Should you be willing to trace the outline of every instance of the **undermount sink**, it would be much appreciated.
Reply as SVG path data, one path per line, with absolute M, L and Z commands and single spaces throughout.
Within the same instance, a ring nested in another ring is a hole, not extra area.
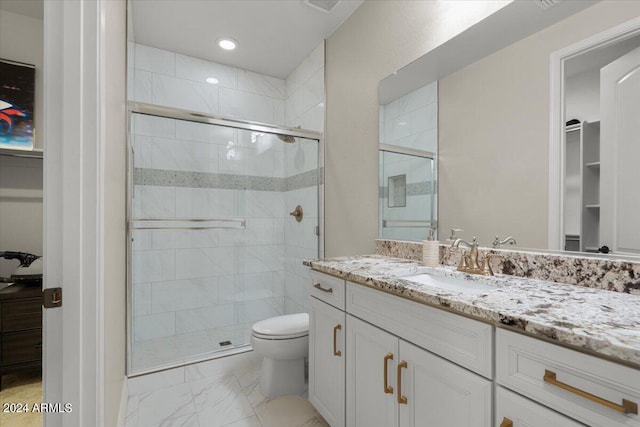
M 476 281 L 460 279 L 452 277 L 440 276 L 429 274 L 420 274 L 418 275 L 408 276 L 402 277 L 402 279 L 413 282 L 432 287 L 452 291 L 470 293 L 485 293 L 489 291 L 495 291 L 497 287 Z

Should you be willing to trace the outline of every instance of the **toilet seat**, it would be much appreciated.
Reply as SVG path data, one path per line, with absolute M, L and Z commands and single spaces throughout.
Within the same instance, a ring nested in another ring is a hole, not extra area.
M 260 321 L 255 323 L 252 328 L 252 335 L 258 338 L 276 340 L 292 339 L 307 336 L 309 329 L 309 317 L 307 313 L 296 314 L 279 316 Z
M 279 335 L 271 335 L 261 334 L 254 332 L 253 331 L 252 335 L 257 338 L 268 340 L 286 340 L 304 337 L 308 336 L 308 332 L 300 333 L 301 334 Z

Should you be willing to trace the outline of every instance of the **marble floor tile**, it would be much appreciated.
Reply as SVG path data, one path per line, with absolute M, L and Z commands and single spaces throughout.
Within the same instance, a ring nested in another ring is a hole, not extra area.
M 201 424 L 213 427 L 218 426 L 223 426 L 251 416 L 254 414 L 253 410 L 238 381 L 234 375 L 226 375 L 221 377 L 208 378 L 190 383 L 199 419 Z
M 276 399 L 265 402 L 255 411 L 263 427 L 289 427 L 328 426 L 309 402 L 308 400 L 300 396 L 283 396 Z
M 139 400 L 138 420 L 137 427 L 156 427 L 171 420 L 187 415 L 195 413 L 194 401 L 189 384 L 182 384 L 161 389 L 140 395 Z
M 255 416 L 248 417 L 224 426 L 225 427 L 262 427 L 257 417 L 254 415 Z
M 201 427 L 196 413 L 192 413 L 174 418 L 167 419 L 162 422 L 158 427 Z
M 130 396 L 128 403 L 126 427 L 168 426 L 167 427 L 327 427 L 328 425 L 306 398 L 306 389 L 298 396 L 284 396 L 271 400 L 259 392 L 259 381 L 261 369 L 261 360 L 257 360 L 225 373 L 213 372 L 207 376 L 207 370 L 197 370 L 197 375 L 188 375 L 185 383 L 179 386 L 167 387 L 148 393 Z M 197 364 L 189 367 L 194 370 Z

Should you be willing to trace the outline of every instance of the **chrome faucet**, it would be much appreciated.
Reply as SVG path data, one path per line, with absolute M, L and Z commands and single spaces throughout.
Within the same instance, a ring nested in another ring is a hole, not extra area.
M 515 245 L 517 244 L 516 240 L 511 236 L 506 237 L 505 239 L 501 241 L 498 236 L 496 236 L 493 242 L 493 246 L 494 248 L 498 248 L 502 245 L 508 244 Z

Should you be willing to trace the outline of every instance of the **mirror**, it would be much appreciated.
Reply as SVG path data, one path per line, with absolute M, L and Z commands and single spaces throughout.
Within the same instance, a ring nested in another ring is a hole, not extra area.
M 402 240 L 423 240 L 427 238 L 430 227 L 437 231 L 437 201 L 435 175 L 437 144 L 437 82 L 422 87 L 387 104 L 380 107 L 380 146 L 379 227 L 379 235 L 389 239 Z
M 493 15 L 382 80 L 379 89 L 380 104 L 384 106 L 430 83 L 438 82 L 438 126 L 437 175 L 433 177 L 438 197 L 436 214 L 440 241 L 450 234 L 450 228 L 464 229 L 457 235 L 466 239 L 477 236 L 481 246 L 491 246 L 497 235 L 499 242 L 512 235 L 518 247 L 539 250 L 565 250 L 594 251 L 605 245 L 601 237 L 605 231 L 615 236 L 607 246 L 617 255 L 640 254 L 640 230 L 632 227 L 640 215 L 637 197 L 617 197 L 614 213 L 596 213 L 611 194 L 638 194 L 632 187 L 640 180 L 631 160 L 618 158 L 611 161 L 606 180 L 616 183 L 615 191 L 604 190 L 601 152 L 606 130 L 600 113 L 589 113 L 600 109 L 600 87 L 586 86 L 598 76 L 601 68 L 639 47 L 640 22 L 624 23 L 635 16 L 640 16 L 640 7 L 626 8 L 623 4 L 608 2 L 560 2 L 546 11 L 536 10 L 535 2 L 513 2 Z M 634 123 L 616 131 L 634 143 L 623 145 L 628 159 L 640 159 L 640 147 Z M 551 116 L 562 125 L 559 156 L 554 151 Z M 549 100 L 555 86 L 559 86 L 558 97 L 565 101 L 553 113 Z M 550 65 L 564 71 L 557 82 L 549 77 Z M 579 120 L 578 131 L 563 125 L 574 118 Z M 624 100 L 631 111 L 638 106 L 631 95 Z M 581 51 L 568 54 L 566 48 L 581 44 Z M 404 235 L 404 240 L 421 240 L 423 235 Z M 564 52 L 556 64 L 551 60 L 558 51 Z M 609 231 L 602 228 L 602 214 L 606 217 Z M 631 179 L 622 179 L 619 173 L 622 166 L 626 167 L 623 174 Z M 557 191 L 559 203 L 553 202 Z M 599 45 L 593 41 L 599 34 Z M 384 115 L 379 122 L 386 123 Z

